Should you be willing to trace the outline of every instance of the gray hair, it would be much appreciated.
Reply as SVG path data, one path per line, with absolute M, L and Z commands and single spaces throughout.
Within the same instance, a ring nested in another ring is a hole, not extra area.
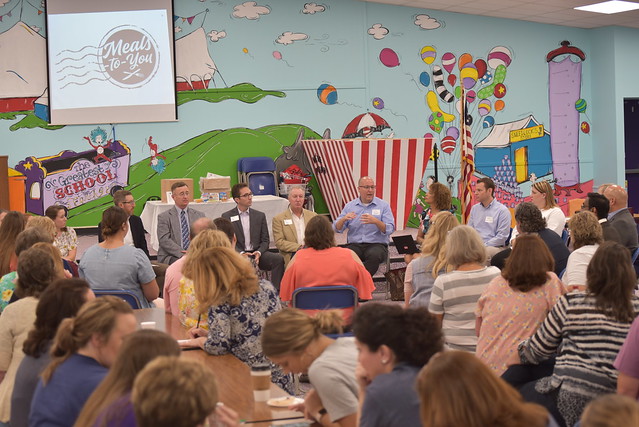
M 539 208 L 531 202 L 524 202 L 515 207 L 515 219 L 518 224 L 518 231 L 527 233 L 534 232 L 539 232 L 548 227 L 546 221 L 543 217 Z
M 452 229 L 448 234 L 444 248 L 445 252 L 446 262 L 455 268 L 468 263 L 474 263 L 484 264 L 487 256 L 484 243 L 478 232 L 473 228 L 466 225 L 461 225 Z

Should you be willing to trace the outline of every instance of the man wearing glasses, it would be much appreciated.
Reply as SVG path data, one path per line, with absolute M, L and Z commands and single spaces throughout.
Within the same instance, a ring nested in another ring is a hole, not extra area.
M 158 215 L 158 221 L 157 232 L 159 244 L 157 259 L 162 263 L 171 264 L 183 256 L 190 244 L 190 228 L 192 223 L 196 220 L 205 216 L 204 213 L 188 207 L 190 199 L 190 192 L 189 188 L 185 182 L 179 181 L 170 186 L 175 206 L 167 211 Z
M 252 258 L 261 270 L 271 271 L 272 284 L 279 291 L 280 284 L 284 271 L 284 258 L 278 253 L 269 252 L 270 238 L 265 214 L 252 208 L 253 194 L 246 183 L 234 184 L 231 190 L 232 197 L 238 206 L 220 215 L 224 218 L 230 220 L 234 228 L 236 239 L 236 250 L 245 257 Z
M 341 233 L 348 228 L 347 243 L 346 247 L 352 250 L 358 255 L 367 271 L 373 276 L 381 263 L 385 262 L 388 256 L 388 247 L 389 237 L 395 229 L 394 217 L 388 203 L 376 197 L 375 192 L 376 187 L 373 179 L 369 177 L 362 177 L 358 182 L 358 189 L 360 197 L 347 203 L 333 225 L 336 232 Z

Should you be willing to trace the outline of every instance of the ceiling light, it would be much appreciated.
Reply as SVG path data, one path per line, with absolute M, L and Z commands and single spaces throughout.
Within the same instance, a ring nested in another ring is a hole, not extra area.
M 612 14 L 634 10 L 639 9 L 639 3 L 637 3 L 619 0 L 611 0 L 613 1 L 608 1 L 585 6 L 576 7 L 573 9 L 579 10 L 598 13 L 608 14 Z

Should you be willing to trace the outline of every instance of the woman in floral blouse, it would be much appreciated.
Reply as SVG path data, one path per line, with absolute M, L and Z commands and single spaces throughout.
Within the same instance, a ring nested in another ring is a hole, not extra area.
M 53 205 L 46 208 L 45 215 L 54 221 L 57 231 L 54 244 L 60 251 L 63 259 L 75 262 L 77 251 L 78 241 L 76 233 L 74 229 L 70 227 L 67 227 L 67 214 L 65 208 L 59 205 Z
M 194 289 L 201 313 L 208 313 L 208 332 L 202 328 L 194 328 L 189 331 L 193 339 L 181 344 L 185 346 L 199 346 L 210 354 L 217 355 L 231 353 L 249 366 L 254 366 L 270 363 L 263 353 L 260 339 L 264 323 L 270 315 L 281 309 L 277 292 L 271 283 L 264 280 L 258 281 L 255 271 L 245 259 L 231 248 L 218 247 L 207 249 L 196 255 L 189 255 L 183 269 L 183 275 L 193 281 Z M 292 376 L 283 374 L 279 368 L 271 363 L 272 381 L 290 393 L 294 391 Z

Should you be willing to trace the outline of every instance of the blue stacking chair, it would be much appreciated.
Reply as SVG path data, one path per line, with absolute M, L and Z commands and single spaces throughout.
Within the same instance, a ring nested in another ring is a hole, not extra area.
M 356 308 L 358 304 L 358 293 L 356 288 L 352 286 L 346 286 L 341 285 L 337 286 L 327 286 L 299 288 L 294 291 L 292 297 L 292 306 L 296 308 L 308 310 L 322 310 L 333 309 Z
M 564 228 L 561 235 L 562 240 L 566 246 L 569 242 L 569 233 L 567 229 L 565 228 Z
M 238 181 L 247 183 L 251 191 L 255 195 L 273 195 L 277 196 L 279 194 L 278 190 L 276 170 L 275 164 L 272 158 L 268 157 L 245 157 L 238 159 L 237 163 L 238 175 Z
M 121 298 L 126 302 L 134 309 L 141 309 L 141 304 L 139 299 L 132 291 L 113 289 L 93 289 L 94 294 L 98 297 L 109 295 Z

